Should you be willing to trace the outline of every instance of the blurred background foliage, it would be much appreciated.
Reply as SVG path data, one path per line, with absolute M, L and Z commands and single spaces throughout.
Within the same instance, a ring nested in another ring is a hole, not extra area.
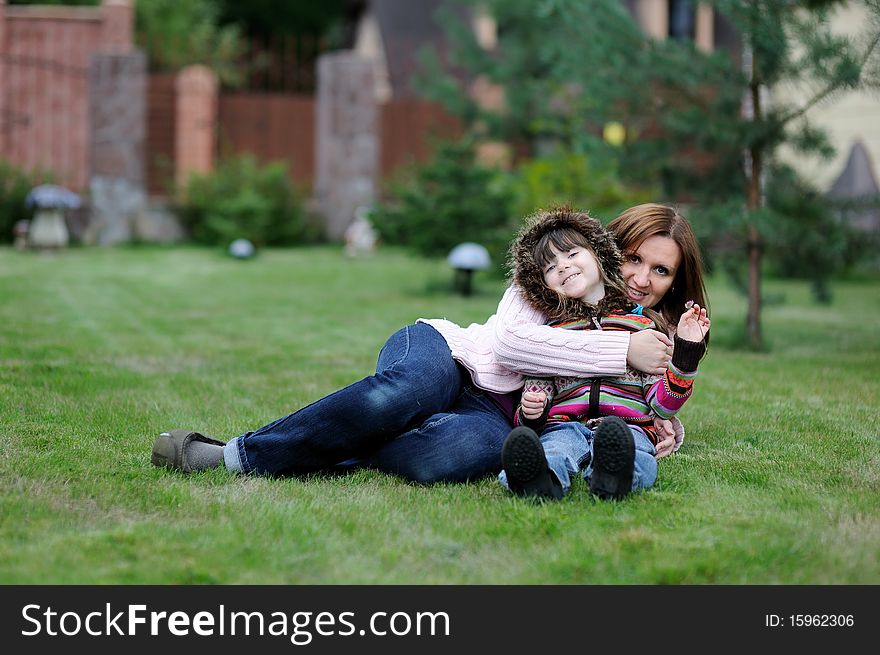
M 211 68 L 222 82 L 228 86 L 234 86 L 241 82 L 240 62 L 245 52 L 245 43 L 242 38 L 241 28 L 235 24 L 220 24 L 220 7 L 215 0 L 138 0 L 135 4 L 135 36 L 137 45 L 147 52 L 150 69 L 155 72 L 161 71 L 172 72 L 189 65 L 200 64 Z
M 284 163 L 276 163 L 260 166 L 250 154 L 222 159 L 214 172 L 206 175 L 193 175 L 184 189 L 178 195 L 180 202 L 178 212 L 182 222 L 194 241 L 204 244 L 226 246 L 238 237 L 248 239 L 257 246 L 283 246 L 315 242 L 320 232 L 305 207 L 304 193 L 293 186 Z
M 569 204 L 609 221 L 622 208 L 650 200 L 675 203 L 696 227 L 710 268 L 727 272 L 738 288 L 745 290 L 748 229 L 758 228 L 767 273 L 809 280 L 819 301 L 830 299 L 830 279 L 858 267 L 878 267 L 877 236 L 854 230 L 848 217 L 855 211 L 877 210 L 880 198 L 832 200 L 775 156 L 782 145 L 805 157 L 827 157 L 834 151 L 826 134 L 803 118 L 798 108 L 778 102 L 755 121 L 742 119 L 743 99 L 751 82 L 740 61 L 721 49 L 705 54 L 690 39 L 647 39 L 620 0 L 451 0 L 436 16 L 443 26 L 450 48 L 422 53 L 416 85 L 420 93 L 443 104 L 466 128 L 460 142 L 438 144 L 431 159 L 391 180 L 371 213 L 383 240 L 432 256 L 442 255 L 462 240 L 484 243 L 500 269 L 509 238 L 523 216 L 552 204 Z M 228 86 L 238 83 L 249 39 L 270 39 L 290 34 L 309 34 L 339 47 L 350 43 L 351 13 L 363 10 L 362 1 L 280 2 L 269 0 L 136 0 L 136 36 L 155 70 L 174 70 L 193 62 L 211 66 Z M 816 102 L 880 81 L 876 44 L 836 36 L 827 30 L 827 18 L 842 0 L 775 0 L 759 3 L 713 0 L 713 7 L 745 35 L 764 86 L 804 76 L 825 92 Z M 302 192 L 283 180 L 278 166 L 261 167 L 246 157 L 224 161 L 212 175 L 195 177 L 178 197 L 186 199 L 180 209 L 195 240 L 214 244 L 242 234 L 261 244 L 299 244 L 315 237 Z M 2 163 L 0 193 L 2 240 L 8 240 L 12 223 L 25 215 L 20 200 L 33 181 L 27 173 Z M 747 207 L 743 155 L 750 148 L 765 154 L 761 207 Z M 484 48 L 462 17 L 461 6 L 493 15 L 497 24 L 497 46 Z M 503 110 L 480 103 L 472 92 L 476 81 L 503 89 Z M 481 145 L 505 144 L 511 156 L 502 164 L 481 161 Z M 10 0 L 10 4 L 96 5 L 99 0 Z M 602 138 L 609 124 L 619 125 L 619 139 Z M 863 3 L 879 16 L 877 0 Z
M 819 301 L 830 299 L 829 281 L 869 255 L 865 243 L 877 238 L 854 232 L 841 205 L 824 196 L 776 155 L 783 145 L 800 157 L 826 158 L 834 152 L 826 135 L 804 118 L 811 107 L 853 89 L 871 88 L 880 70 L 880 2 L 864 2 L 876 24 L 867 21 L 862 39 L 843 38 L 829 30 L 828 15 L 843 4 L 840 0 L 743 2 L 717 0 L 711 4 L 742 35 L 752 66 L 744 71 L 743 56 L 720 48 L 706 54 L 689 39 L 653 39 L 646 36 L 619 0 L 551 0 L 513 3 L 502 0 L 459 0 L 451 3 L 490 13 L 497 21 L 497 44 L 487 50 L 451 5 L 438 12 L 452 47 L 442 52 L 427 50 L 421 54 L 422 73 L 416 80 L 421 91 L 461 119 L 469 135 L 480 141 L 510 144 L 515 213 L 521 216 L 564 195 L 570 203 L 609 219 L 620 208 L 648 200 L 675 203 L 694 224 L 711 265 L 727 272 L 742 290 L 750 250 L 757 250 L 760 270 L 810 280 Z M 810 93 L 801 105 L 778 98 L 749 115 L 742 110 L 753 90 L 803 81 Z M 472 92 L 476 83 L 503 89 L 503 104 L 485 104 Z M 620 125 L 618 140 L 602 138 L 609 124 Z M 861 204 L 878 208 L 878 198 L 865 198 Z M 742 166 L 746 153 L 760 168 Z M 754 184 L 762 187 L 757 199 L 748 196 Z
M 457 244 L 467 241 L 478 242 L 486 247 L 495 266 L 501 271 L 514 223 L 514 193 L 505 171 L 477 163 L 473 141 L 438 143 L 433 159 L 416 168 L 409 174 L 390 183 L 389 201 L 373 207 L 370 218 L 385 243 L 402 245 L 426 256 L 445 256 Z
M 34 210 L 25 206 L 25 200 L 31 189 L 43 181 L 43 176 L 32 175 L 0 158 L 0 243 L 9 243 L 13 241 L 13 229 L 17 222 L 23 220 L 30 220 L 33 216 Z

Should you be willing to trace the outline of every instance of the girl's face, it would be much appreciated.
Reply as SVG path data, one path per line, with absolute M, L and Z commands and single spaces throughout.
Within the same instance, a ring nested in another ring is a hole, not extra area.
M 560 295 L 594 304 L 603 298 L 605 294 L 604 284 L 597 261 L 591 250 L 585 247 L 576 247 L 563 252 L 551 247 L 552 254 L 544 268 L 544 280 L 548 287 Z
M 625 251 L 621 270 L 626 286 L 627 297 L 633 302 L 648 308 L 654 307 L 670 289 L 681 261 L 681 251 L 678 245 L 672 238 L 663 236 L 651 236 L 646 239 L 633 251 Z

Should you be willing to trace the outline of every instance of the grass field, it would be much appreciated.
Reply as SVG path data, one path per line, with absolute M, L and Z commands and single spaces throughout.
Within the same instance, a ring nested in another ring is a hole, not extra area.
M 732 349 L 743 318 L 745 302 L 718 279 L 710 287 L 714 337 L 692 400 L 681 413 L 688 432 L 683 450 L 662 462 L 657 486 L 619 503 L 595 502 L 580 482 L 566 501 L 542 505 L 506 495 L 493 478 L 466 485 L 416 486 L 376 472 L 284 479 L 233 476 L 222 469 L 185 477 L 149 465 L 151 442 L 161 430 L 183 426 L 227 438 L 263 424 L 371 372 L 379 349 L 391 332 L 421 316 L 443 316 L 463 324 L 487 319 L 503 290 L 502 280 L 477 279 L 477 294 L 465 300 L 446 291 L 451 278 L 443 262 L 416 260 L 394 250 L 351 262 L 335 248 L 266 251 L 253 261 L 235 261 L 215 251 L 194 249 L 73 249 L 53 255 L 0 251 L 0 584 L 246 583 L 855 584 L 880 582 L 880 280 L 838 283 L 832 307 L 813 305 L 806 284 L 768 281 L 766 294 L 785 299 L 764 309 L 768 352 L 752 353 Z

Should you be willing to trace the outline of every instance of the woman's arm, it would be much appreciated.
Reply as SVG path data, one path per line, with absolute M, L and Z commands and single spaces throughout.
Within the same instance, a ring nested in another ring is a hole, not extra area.
M 675 341 L 675 352 L 669 365 L 663 377 L 646 385 L 646 400 L 654 414 L 662 419 L 669 419 L 677 413 L 691 395 L 699 361 L 705 352 L 705 343 L 689 341 L 676 336 Z
M 545 316 L 525 303 L 516 287 L 510 286 L 504 294 L 496 312 L 492 349 L 499 364 L 524 375 L 593 377 L 624 374 L 630 353 L 639 361 L 628 361 L 631 367 L 651 373 L 662 373 L 666 367 L 669 339 L 655 330 L 632 334 L 624 331 L 601 330 L 560 330 L 547 326 Z
M 681 369 L 696 371 L 700 358 L 705 354 L 706 344 L 705 339 L 710 326 L 710 321 L 704 308 L 692 303 L 681 316 L 677 330 L 676 342 L 684 344 L 676 351 L 677 355 L 673 357 L 670 367 L 676 366 Z M 656 447 L 656 456 L 658 460 L 678 450 L 682 445 L 684 438 L 684 427 L 676 416 L 665 418 L 655 415 L 654 423 L 658 440 Z M 655 404 L 657 401 L 658 391 L 652 387 L 648 395 Z M 687 387 L 685 396 L 677 408 L 691 395 L 693 379 Z M 672 387 L 667 373 L 665 377 L 665 387 L 661 393 Z

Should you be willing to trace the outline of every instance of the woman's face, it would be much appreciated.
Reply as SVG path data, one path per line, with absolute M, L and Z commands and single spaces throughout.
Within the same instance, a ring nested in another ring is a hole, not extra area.
M 648 308 L 654 307 L 671 288 L 681 261 L 681 250 L 673 238 L 662 236 L 651 236 L 646 239 L 634 250 L 624 251 L 624 261 L 621 270 L 626 286 L 627 297 L 633 302 Z

